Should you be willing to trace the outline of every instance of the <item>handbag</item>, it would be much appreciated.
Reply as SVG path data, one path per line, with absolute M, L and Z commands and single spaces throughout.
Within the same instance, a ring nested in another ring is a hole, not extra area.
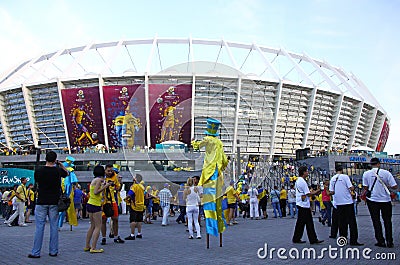
M 58 212 L 62 212 L 66 211 L 69 207 L 71 203 L 71 201 L 69 197 L 63 192 L 62 191 L 59 199 L 58 202 Z
M 112 203 L 107 203 L 103 204 L 103 211 L 106 217 L 112 217 L 114 214 L 113 206 Z M 109 190 L 107 187 L 106 192 L 106 198 L 110 201 L 112 201 L 111 198 L 112 197 L 107 195 L 111 195 Z

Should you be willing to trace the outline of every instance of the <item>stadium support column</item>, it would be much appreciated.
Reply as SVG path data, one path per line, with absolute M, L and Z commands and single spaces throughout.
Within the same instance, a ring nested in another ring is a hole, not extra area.
M 4 146 L 4 144 L 1 144 L 1 148 L 6 147 L 10 148 L 11 146 L 11 138 L 10 133 L 8 128 L 10 128 L 7 121 L 5 113 L 6 113 L 4 104 L 5 100 L 3 95 L 1 93 L 0 95 L 0 118 L 2 129 L 7 146 Z
M 304 135 L 303 137 L 302 148 L 306 148 L 309 132 L 309 130 L 313 114 L 314 109 L 315 101 L 317 90 L 318 89 L 314 86 L 312 90 L 312 92 L 310 100 L 310 105 L 308 111 L 307 120 L 305 126 Z
M 147 145 L 150 149 L 151 144 L 150 133 L 150 115 L 149 96 L 149 78 L 148 73 L 145 73 L 145 100 L 146 118 L 146 128 Z
M 195 74 L 193 74 L 192 81 L 192 94 L 191 111 L 191 139 L 194 139 L 195 137 L 195 127 L 194 129 L 195 123 L 194 121 L 195 117 L 194 113 L 195 109 L 195 95 L 196 83 L 196 79 Z
M 238 138 L 238 130 L 239 114 L 240 104 L 241 92 L 241 88 L 242 80 L 240 76 L 238 79 L 238 82 L 237 94 L 236 103 L 235 115 L 234 126 L 233 145 L 232 152 L 236 151 L 235 150 L 236 147 L 237 149 L 237 174 L 238 179 L 241 173 L 240 154 L 240 149 L 239 145 L 240 141 Z
M 282 92 L 283 82 L 281 79 L 279 83 L 277 86 L 275 104 L 275 113 L 272 131 L 271 139 L 269 159 L 272 161 L 274 150 L 276 133 L 276 129 L 278 121 L 280 105 Z
M 374 108 L 372 117 L 371 118 L 369 122 L 369 125 L 368 130 L 366 134 L 369 137 L 366 137 L 366 141 L 364 145 L 367 146 L 368 146 L 369 140 L 370 142 L 372 132 L 374 125 L 375 122 L 377 118 L 377 108 Z M 382 128 L 383 123 L 379 125 L 381 125 Z
M 336 114 L 334 118 L 334 123 L 332 127 L 331 134 L 329 138 L 330 140 L 328 148 L 326 151 L 331 150 L 335 136 L 339 119 L 341 110 L 342 108 L 344 96 L 344 93 L 342 92 L 339 98 L 336 110 L 335 109 Z
M 65 132 L 67 145 L 68 151 L 70 154 L 71 152 L 71 147 L 69 139 L 69 136 L 67 128 L 66 117 L 65 115 L 63 102 L 61 90 L 65 88 L 64 84 L 58 78 L 57 83 L 58 90 L 60 103 L 61 111 L 63 119 L 63 124 Z
M 38 142 L 39 141 L 39 137 L 37 129 L 37 126 L 33 109 L 33 105 L 32 98 L 30 92 L 30 90 L 24 85 L 22 85 L 22 91 L 26 107 L 27 115 L 28 113 L 28 118 L 30 126 L 33 142 L 34 143 Z
M 348 143 L 348 149 L 350 150 L 353 146 L 355 143 L 355 139 L 357 131 L 358 125 L 359 125 L 362 112 L 364 104 L 364 101 L 361 101 L 359 104 L 358 108 L 357 115 L 355 118 L 354 126 L 353 127 L 350 131 L 352 132 Z
M 102 123 L 103 128 L 104 138 L 104 143 L 108 151 L 110 149 L 108 137 L 107 128 L 107 123 L 105 110 L 104 99 L 103 88 L 104 84 L 104 80 L 100 74 L 98 78 L 99 84 L 99 88 L 100 102 L 102 118 L 103 124 Z

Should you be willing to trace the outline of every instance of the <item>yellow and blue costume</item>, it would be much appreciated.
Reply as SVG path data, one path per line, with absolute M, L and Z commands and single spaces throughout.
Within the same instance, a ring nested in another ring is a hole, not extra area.
M 223 172 L 228 164 L 228 160 L 224 152 L 222 142 L 215 136 L 218 136 L 218 128 L 221 123 L 217 120 L 213 119 L 207 119 L 207 130 L 205 133 L 208 135 L 198 144 L 199 148 L 205 147 L 206 151 L 204 161 L 203 168 L 200 180 L 198 185 L 203 186 L 203 204 L 206 220 L 206 229 L 207 233 L 216 236 L 224 231 L 226 227 L 226 223 L 222 209 L 222 202 Z

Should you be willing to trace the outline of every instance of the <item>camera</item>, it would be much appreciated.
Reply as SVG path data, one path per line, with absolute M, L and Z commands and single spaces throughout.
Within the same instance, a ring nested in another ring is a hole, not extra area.
M 115 186 L 115 183 L 113 181 L 109 180 L 108 183 L 110 183 L 110 186 Z

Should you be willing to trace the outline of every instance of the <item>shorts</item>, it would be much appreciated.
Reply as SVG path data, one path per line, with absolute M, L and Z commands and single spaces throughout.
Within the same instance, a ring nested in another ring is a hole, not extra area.
M 115 202 L 112 203 L 112 204 L 114 215 L 111 217 L 114 218 L 119 216 L 118 207 L 117 203 Z M 102 217 L 103 219 L 107 219 L 108 217 L 107 218 L 103 212 Z
M 96 206 L 91 204 L 87 204 L 86 209 L 88 213 L 95 213 L 100 212 L 102 211 L 102 207 L 100 206 Z
M 74 203 L 74 208 L 80 210 L 82 209 L 82 204 L 80 203 Z
M 130 217 L 129 219 L 131 223 L 134 222 L 143 222 L 143 211 L 136 211 L 130 208 Z
M 232 203 L 230 205 L 228 202 L 228 208 L 233 209 L 237 208 L 236 207 L 236 203 Z
M 267 205 L 268 200 L 267 200 L 266 196 L 262 198 L 259 203 L 259 207 L 260 207 L 262 211 L 266 211 Z
M 158 212 L 159 208 L 159 204 L 158 203 L 154 203 L 153 201 L 152 211 L 154 212 Z

